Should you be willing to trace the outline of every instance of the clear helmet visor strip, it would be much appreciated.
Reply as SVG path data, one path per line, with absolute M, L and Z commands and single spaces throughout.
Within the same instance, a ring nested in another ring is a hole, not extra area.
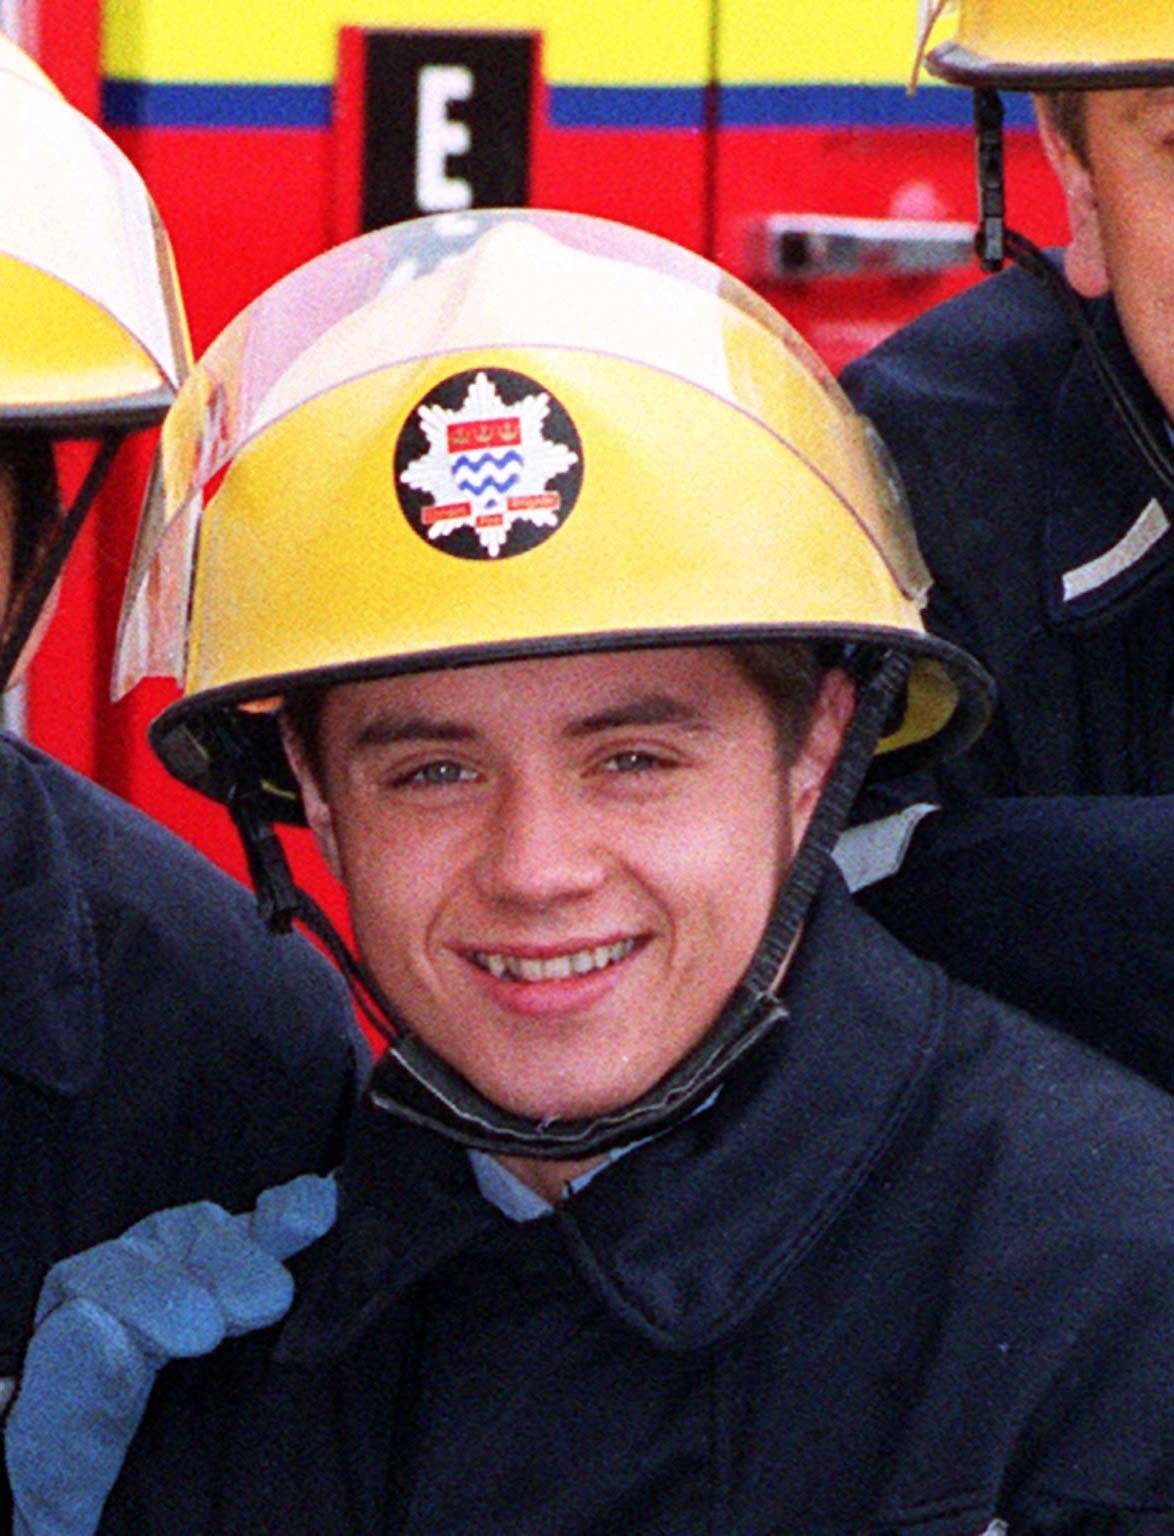
M 819 391 L 821 409 L 797 409 L 793 429 L 800 437 L 817 420 L 824 439 L 794 448 L 814 463 L 832 462 L 849 482 L 836 488 L 915 613 L 928 585 L 895 480 L 879 475 L 857 418 L 821 365 L 774 311 L 708 263 L 660 240 L 603 221 L 513 210 L 425 220 L 374 233 L 331 252 L 279 283 L 233 323 L 192 372 L 167 420 L 128 585 L 116 663 L 116 687 L 123 692 L 148 672 L 186 678 L 185 644 L 204 497 L 217 474 L 262 433 L 340 386 L 400 364 L 497 346 L 508 350 L 556 348 L 611 354 L 679 377 L 761 419 L 753 376 L 731 364 L 721 312 L 738 311 L 776 338 L 775 368 L 795 367 L 795 392 Z M 373 1094 L 388 1110 L 472 1147 L 535 1157 L 576 1159 L 631 1141 L 688 1113 L 782 1015 L 781 976 L 847 811 L 905 688 L 912 661 L 900 644 L 921 634 L 913 619 L 909 636 L 858 649 L 858 707 L 829 785 L 797 854 L 752 965 L 704 1041 L 642 1099 L 591 1120 L 535 1123 L 488 1101 L 416 1038 L 318 907 L 294 886 L 271 820 L 272 811 L 241 705 L 264 698 L 264 687 L 227 688 L 205 706 L 198 691 L 178 708 L 196 708 L 219 775 L 218 790 L 238 826 L 265 917 L 278 929 L 298 920 L 323 940 L 347 975 L 360 1007 L 390 1043 L 373 1081 Z M 485 283 L 522 282 L 526 302 L 513 293 L 496 302 Z M 485 240 L 512 259 L 484 263 L 476 248 Z M 590 303 L 567 302 L 581 291 L 586 270 L 592 285 Z

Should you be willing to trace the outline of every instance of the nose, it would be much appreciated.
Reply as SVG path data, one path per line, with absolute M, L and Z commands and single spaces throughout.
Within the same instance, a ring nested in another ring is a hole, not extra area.
M 483 850 L 478 862 L 478 881 L 483 894 L 494 901 L 530 908 L 547 908 L 591 894 L 606 879 L 606 858 L 593 819 L 569 786 L 548 774 L 532 773 L 504 782 L 487 819 Z

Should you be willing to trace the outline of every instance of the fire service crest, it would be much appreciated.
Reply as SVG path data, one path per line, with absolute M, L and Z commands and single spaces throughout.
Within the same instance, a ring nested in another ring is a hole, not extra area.
M 572 510 L 580 490 L 583 468 L 582 444 L 574 424 L 561 404 L 536 381 L 511 370 L 487 368 L 454 375 L 432 390 L 412 412 L 401 433 L 395 456 L 396 489 L 405 515 L 418 534 L 446 552 L 462 558 L 491 559 L 515 555 L 537 546 L 556 531 Z

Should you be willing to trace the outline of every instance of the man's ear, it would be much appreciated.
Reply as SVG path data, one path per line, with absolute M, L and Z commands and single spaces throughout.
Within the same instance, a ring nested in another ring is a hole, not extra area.
M 302 739 L 283 716 L 280 721 L 283 744 L 287 759 L 298 783 L 307 820 L 323 859 L 336 879 L 342 880 L 342 865 L 330 805 L 308 761 Z
M 818 803 L 841 747 L 856 704 L 856 687 L 846 672 L 832 668 L 823 677 L 819 695 L 812 711 L 807 734 L 791 767 L 789 778 L 791 795 L 793 832 L 796 842 L 802 837 Z
M 1084 163 L 1063 134 L 1055 126 L 1047 110 L 1037 98 L 1036 109 L 1039 134 L 1048 160 L 1061 185 L 1066 205 L 1071 234 L 1070 242 L 1064 251 L 1064 270 L 1069 283 L 1082 296 L 1092 298 L 1109 291 L 1110 283 L 1102 242 L 1094 183 L 1089 167 Z

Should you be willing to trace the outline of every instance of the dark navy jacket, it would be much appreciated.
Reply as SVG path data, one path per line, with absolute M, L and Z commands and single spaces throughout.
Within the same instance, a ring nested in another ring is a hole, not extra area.
M 1131 444 L 1059 304 L 1037 281 L 1013 269 L 928 312 L 845 371 L 844 386 L 881 430 L 906 481 L 922 548 L 935 580 L 928 623 L 972 651 L 994 675 L 1000 698 L 992 726 L 975 747 L 928 782 L 900 786 L 894 797 L 943 801 L 948 810 L 921 823 L 901 871 L 860 897 L 909 946 L 960 976 L 1055 1022 L 1174 1089 L 1174 536 L 1174 502 Z M 1111 299 L 1087 306 L 1098 334 L 1156 433 L 1165 432 L 1161 409 L 1126 347 Z
M 790 1016 L 738 1069 L 708 1110 L 616 1161 L 547 1217 L 515 1226 L 479 1196 L 464 1152 L 369 1106 L 345 1162 L 340 1225 L 299 1261 L 299 1299 L 286 1325 L 165 1372 L 101 1528 L 107 1536 L 254 1536 L 376 1536 L 980 1536 L 1005 1519 L 1011 1536 L 1168 1536 L 1174 1528 L 1174 1102 L 1134 1077 L 916 960 L 832 887 L 815 909 L 787 993 Z
M 273 938 L 262 929 L 251 896 L 168 832 L 104 791 L 9 736 L 0 735 L 0 1309 L 0 1378 L 17 1374 L 43 1273 L 56 1259 L 112 1236 L 153 1210 L 206 1196 L 235 1209 L 251 1206 L 260 1190 L 308 1169 L 325 1170 L 337 1159 L 367 1057 L 343 988 L 331 969 L 303 941 Z M 0 1486 L 0 1515 L 7 1527 L 7 1491 Z
M 939 777 L 950 801 L 993 795 L 1154 795 L 1174 790 L 1174 499 L 1139 458 L 1060 305 L 1042 285 L 1016 268 L 930 311 L 845 371 L 843 381 L 856 406 L 874 421 L 895 457 L 909 494 L 923 554 L 934 577 L 928 625 L 959 642 L 992 672 L 1000 696 L 994 722 L 980 742 Z M 1128 350 L 1110 298 L 1088 305 L 1096 331 L 1157 435 L 1166 433 L 1161 408 Z

